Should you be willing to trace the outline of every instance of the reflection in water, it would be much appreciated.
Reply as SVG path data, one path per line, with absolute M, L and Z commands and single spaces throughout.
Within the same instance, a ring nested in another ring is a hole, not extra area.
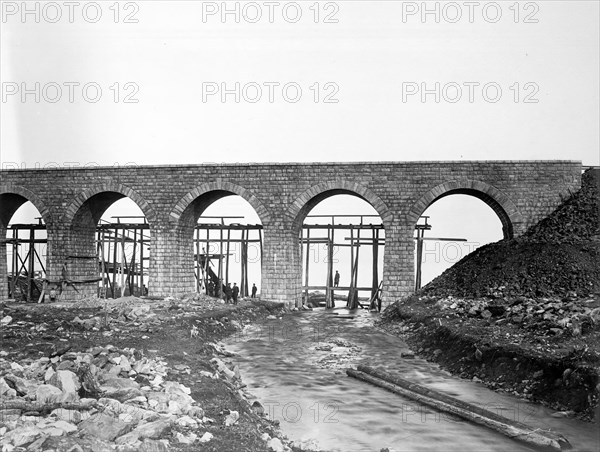
M 437 411 L 382 389 L 346 376 L 345 368 L 362 364 L 384 368 L 414 382 L 486 408 L 504 416 L 527 424 L 535 428 L 551 428 L 564 434 L 577 450 L 599 450 L 600 443 L 593 425 L 573 420 L 552 418 L 550 410 L 508 395 L 494 392 L 479 384 L 459 379 L 422 359 L 401 359 L 399 353 L 408 349 L 401 339 L 372 327 L 377 314 L 359 311 L 353 319 L 341 318 L 330 311 L 316 310 L 287 316 L 284 320 L 268 320 L 262 325 L 249 327 L 225 343 L 227 349 L 237 354 L 232 361 L 239 365 L 244 382 L 263 405 L 270 418 L 280 421 L 283 433 L 291 439 L 306 442 L 315 441 L 321 449 L 336 451 L 377 451 L 386 447 L 393 451 L 467 451 L 472 452 L 495 451 L 530 451 L 529 447 L 490 430 Z

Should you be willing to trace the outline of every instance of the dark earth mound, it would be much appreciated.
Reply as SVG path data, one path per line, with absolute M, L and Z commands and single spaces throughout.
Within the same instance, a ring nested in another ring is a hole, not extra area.
M 470 254 L 422 289 L 421 293 L 429 296 L 492 297 L 513 297 L 517 296 L 534 297 L 587 297 L 600 291 L 600 249 L 598 205 L 599 200 L 598 171 L 588 170 L 582 176 L 582 188 L 559 206 L 555 211 L 528 230 L 524 236 L 487 245 Z

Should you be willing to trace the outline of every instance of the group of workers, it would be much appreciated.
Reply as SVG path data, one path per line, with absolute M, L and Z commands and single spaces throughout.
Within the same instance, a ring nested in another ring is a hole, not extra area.
M 236 283 L 233 283 L 233 288 L 230 283 L 225 284 L 227 285 L 223 285 L 222 292 L 222 296 L 226 303 L 230 303 L 237 304 L 240 290 Z M 211 281 L 208 285 L 208 291 L 210 296 L 219 296 L 215 292 L 215 284 Z M 257 292 L 257 286 L 253 283 L 251 291 L 251 298 L 256 298 Z

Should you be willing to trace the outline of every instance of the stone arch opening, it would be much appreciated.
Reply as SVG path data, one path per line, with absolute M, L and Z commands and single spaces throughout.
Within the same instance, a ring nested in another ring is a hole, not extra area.
M 409 215 L 415 227 L 415 246 L 414 250 L 415 290 L 423 286 L 479 247 L 498 240 L 512 238 L 521 225 L 521 219 L 517 210 L 508 197 L 493 187 L 480 182 L 446 183 L 430 191 L 414 206 Z
M 171 220 L 176 222 L 175 233 L 180 252 L 181 266 L 183 270 L 176 278 L 186 292 L 196 292 L 215 297 L 224 297 L 228 291 L 226 286 L 238 287 L 240 298 L 253 295 L 253 285 L 257 286 L 255 296 L 260 296 L 262 284 L 263 219 L 266 215 L 266 211 L 257 199 L 243 188 L 227 183 L 206 184 L 187 195 L 178 203 L 171 213 Z
M 352 188 L 338 186 L 333 188 L 325 188 L 318 192 L 308 191 L 294 205 L 293 233 L 296 238 L 301 279 L 298 283 L 300 289 L 302 303 L 307 303 L 312 306 L 345 307 L 353 309 L 358 307 L 373 308 L 381 307 L 385 242 L 385 224 L 391 216 L 382 201 L 368 190 L 360 188 L 358 192 Z
M 43 280 L 46 276 L 46 257 L 48 253 L 48 249 L 46 225 L 47 215 L 43 215 L 39 208 L 27 197 L 36 198 L 26 191 L 14 190 L 14 192 L 5 192 L 0 194 L 0 275 L 1 281 L 0 298 L 10 298 L 20 301 L 37 301 L 42 291 L 43 285 Z M 47 214 L 47 210 L 41 210 Z
M 79 297 L 96 296 L 114 298 L 131 295 L 145 295 L 151 282 L 148 262 L 150 257 L 151 243 L 150 223 L 148 217 L 154 217 L 153 213 L 139 195 L 127 196 L 135 192 L 129 190 L 117 191 L 110 187 L 106 190 L 96 189 L 76 198 L 67 210 L 66 221 L 69 227 L 68 249 L 61 270 L 61 279 L 75 281 Z
M 502 224 L 503 234 L 504 238 L 511 238 L 520 232 L 523 221 L 522 217 L 514 203 L 510 200 L 508 196 L 492 186 L 484 182 L 478 181 L 462 180 L 464 181 L 457 181 L 447 182 L 431 189 L 420 198 L 413 206 L 408 215 L 409 222 L 415 224 L 428 207 L 439 199 L 455 194 L 469 195 L 479 199 L 485 203 L 495 212 Z

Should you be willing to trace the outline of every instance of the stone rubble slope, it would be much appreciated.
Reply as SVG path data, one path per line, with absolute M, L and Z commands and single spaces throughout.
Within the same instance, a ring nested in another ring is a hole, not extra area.
M 182 299 L 169 298 L 152 301 L 132 297 L 110 300 L 92 298 L 69 303 L 54 303 L 46 307 L 44 315 L 27 314 L 27 309 L 0 304 L 1 338 L 21 341 L 27 347 L 39 345 L 38 338 L 54 345 L 41 357 L 17 359 L 7 351 L 0 350 L 0 448 L 3 452 L 49 450 L 59 452 L 96 451 L 165 451 L 176 447 L 185 450 L 201 449 L 203 444 L 211 441 L 218 430 L 238 427 L 243 413 L 225 408 L 218 413 L 226 418 L 216 421 L 206 416 L 204 410 L 191 396 L 192 389 L 169 379 L 177 375 L 193 376 L 190 364 L 175 364 L 171 367 L 165 359 L 155 355 L 158 350 L 149 350 L 153 357 L 146 356 L 142 350 L 131 347 L 95 346 L 81 352 L 75 352 L 79 339 L 89 343 L 93 335 L 120 340 L 124 337 L 146 339 L 169 321 L 191 317 L 204 312 L 208 314 L 207 325 L 217 331 L 224 329 L 224 321 L 241 331 L 243 323 L 221 316 L 221 321 L 211 318 L 212 309 L 223 304 L 218 300 L 194 294 Z M 205 370 L 194 370 L 199 377 L 223 381 L 237 397 L 253 403 L 252 410 L 263 418 L 264 408 L 242 383 L 238 367 L 214 356 Z M 287 445 L 265 433 L 263 448 L 272 450 L 291 451 Z M 212 350 L 211 355 L 232 356 L 220 344 L 204 340 L 203 347 Z M 75 310 L 72 315 L 56 317 L 46 311 L 53 308 Z M 247 311 L 248 321 L 255 316 L 251 309 Z M 189 335 L 200 330 L 193 325 Z M 212 331 L 202 331 L 210 337 Z
M 112 346 L 92 348 L 82 353 L 71 352 L 68 344 L 46 357 L 20 364 L 0 358 L 0 394 L 1 398 L 0 441 L 3 451 L 10 451 L 29 444 L 28 450 L 46 450 L 46 440 L 62 449 L 68 446 L 79 450 L 94 445 L 93 450 L 167 450 L 169 439 L 158 439 L 174 428 L 174 438 L 183 443 L 190 443 L 207 437 L 200 434 L 204 424 L 212 422 L 190 395 L 190 389 L 179 383 L 166 380 L 168 369 L 165 361 L 145 358 L 140 351 L 133 349 L 118 349 Z M 48 441 L 57 437 L 66 437 L 57 442 Z

